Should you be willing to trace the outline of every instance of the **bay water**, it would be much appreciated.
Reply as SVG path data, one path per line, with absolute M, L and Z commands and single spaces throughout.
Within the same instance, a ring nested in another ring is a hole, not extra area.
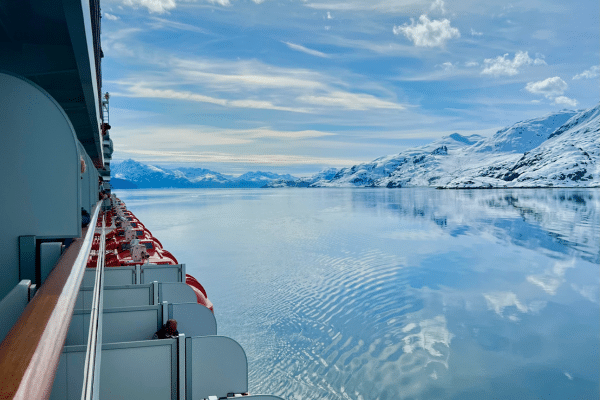
M 600 189 L 438 190 L 426 188 L 404 189 L 289 189 L 198 189 L 116 190 L 117 194 L 154 235 L 204 285 L 215 308 L 219 334 L 235 338 L 248 353 L 250 393 L 270 393 L 291 399 L 599 399 L 600 359 Z

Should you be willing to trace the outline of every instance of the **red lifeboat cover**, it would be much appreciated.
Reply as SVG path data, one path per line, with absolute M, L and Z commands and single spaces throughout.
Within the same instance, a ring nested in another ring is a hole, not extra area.
M 192 276 L 186 273 L 186 284 L 191 287 L 194 291 L 196 295 L 198 303 L 203 305 L 209 309 L 214 313 L 214 307 L 212 303 L 208 298 L 205 290 L 201 284 Z

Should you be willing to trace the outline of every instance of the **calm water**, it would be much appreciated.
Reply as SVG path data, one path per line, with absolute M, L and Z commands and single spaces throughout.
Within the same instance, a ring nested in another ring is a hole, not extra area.
M 600 261 L 600 190 L 514 190 L 442 191 L 430 189 L 298 189 L 202 190 L 140 190 L 116 192 L 156 237 L 202 282 L 215 306 L 219 333 L 232 337 L 243 345 L 249 360 L 251 393 L 267 392 L 294 399 L 599 399 L 600 353 L 599 265 Z

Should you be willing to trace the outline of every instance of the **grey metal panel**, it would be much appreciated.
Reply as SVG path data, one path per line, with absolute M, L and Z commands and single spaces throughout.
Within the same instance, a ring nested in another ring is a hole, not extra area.
M 209 396 L 226 397 L 228 393 L 244 393 L 248 391 L 247 359 L 244 351 L 238 343 L 230 338 L 222 336 L 205 336 L 199 337 L 186 338 L 186 380 L 187 384 L 186 397 L 189 400 L 207 399 Z
M 68 395 L 67 374 L 67 353 L 61 353 L 57 370 L 55 376 L 51 394 L 49 398 L 51 400 L 66 400 Z
M 105 309 L 103 315 L 103 342 L 108 343 L 145 340 L 152 339 L 153 335 L 162 325 L 162 306 L 150 306 L 130 308 L 114 309 Z
M 80 173 L 77 140 L 73 126 L 62 108 L 48 93 L 33 83 L 21 77 L 0 73 L 0 120 L 2 124 L 2 144 L 0 148 L 0 172 L 0 185 L 3 194 L 0 198 L 0 208 L 5 211 L 0 214 L 0 260 L 3 278 L 0 282 L 0 298 L 4 297 L 19 281 L 18 236 L 30 235 L 46 238 L 64 238 L 81 236 L 81 215 L 79 197 Z
M 123 286 L 110 286 L 104 288 L 104 308 L 111 308 L 135 306 L 152 305 L 153 303 L 153 293 L 154 293 L 152 285 L 125 285 Z M 75 306 L 79 309 L 89 309 L 91 305 L 92 288 L 88 287 L 80 289 L 79 297 L 82 298 L 82 304 L 79 298 Z
M 80 291 L 77 298 L 74 308 L 76 310 L 83 309 L 84 307 L 84 302 L 83 300 L 84 294 Z
M 104 309 L 103 316 L 103 326 L 102 337 L 104 343 L 110 343 L 134 341 L 147 340 L 152 339 L 153 335 L 162 325 L 162 305 L 155 306 L 127 307 L 112 309 Z M 82 345 L 87 344 L 90 318 L 90 310 L 75 310 L 73 315 L 65 343 L 65 346 Z
M 34 283 L 38 284 L 36 276 L 36 239 L 35 235 L 24 235 L 18 237 L 19 263 L 19 279 L 22 280 L 26 279 Z M 5 234 L 0 231 L 0 235 Z
M 29 301 L 29 288 L 32 282 L 28 280 L 23 280 L 13 288 L 0 302 L 0 343 L 2 342 L 14 324 L 16 323 Z
M 141 283 L 150 283 L 154 281 L 163 282 L 182 282 L 182 265 L 141 265 Z
M 131 285 L 135 284 L 135 267 L 111 267 L 109 268 L 105 268 L 104 273 L 104 286 L 118 286 Z M 93 287 L 95 278 L 96 268 L 88 268 L 85 272 L 84 279 L 82 283 L 82 287 Z
M 88 334 L 90 316 L 89 311 L 75 311 L 71 319 L 71 321 L 65 342 L 65 346 L 82 345 L 86 343 Z
M 87 154 L 82 144 L 78 142 L 79 155 L 83 160 L 86 166 L 84 174 L 83 172 L 80 178 L 81 182 L 80 189 L 81 207 L 85 209 L 88 213 L 92 210 L 89 208 L 90 202 L 89 184 L 90 166 L 88 163 L 89 156 Z
M 49 400 L 81 400 L 83 377 L 83 371 L 85 356 L 85 346 L 72 346 L 70 351 L 65 351 L 61 354 L 58 368 L 55 377 Z
M 196 302 L 197 300 L 195 293 L 191 287 L 184 283 L 161 283 L 159 286 L 159 302 L 166 301 L 170 303 L 183 303 Z
M 197 303 L 181 303 L 177 304 L 169 304 L 169 318 L 177 320 L 178 331 L 183 333 L 187 336 L 200 336 L 217 335 L 217 323 L 214 315 L 209 309 L 202 305 Z
M 177 339 L 164 339 L 163 340 L 141 341 L 107 344 L 102 347 L 102 363 L 100 375 L 100 400 L 154 400 L 177 399 Z M 83 368 L 86 346 L 64 346 L 61 362 L 54 384 L 51 396 L 51 400 L 77 400 L 81 399 L 83 376 Z M 63 365 L 63 356 L 65 361 Z
M 62 253 L 62 242 L 47 242 L 40 244 L 40 285 L 43 284 L 46 279 L 56 264 Z
M 78 352 L 72 352 L 66 353 L 66 362 L 67 366 L 66 370 L 67 376 L 67 400 L 80 400 L 82 391 L 83 381 L 83 373 L 85 360 L 85 348 L 83 348 L 84 351 Z
M 98 180 L 99 176 L 98 172 L 90 158 L 90 163 L 89 168 L 91 169 L 91 173 L 89 175 L 89 185 L 90 201 L 91 201 L 90 205 L 90 209 L 93 209 L 93 206 L 97 203 L 99 193 L 98 188 Z
M 101 389 L 100 396 L 101 400 L 161 400 L 170 399 L 175 400 L 177 396 L 177 339 L 164 339 L 159 340 L 121 343 L 103 346 L 100 385 Z

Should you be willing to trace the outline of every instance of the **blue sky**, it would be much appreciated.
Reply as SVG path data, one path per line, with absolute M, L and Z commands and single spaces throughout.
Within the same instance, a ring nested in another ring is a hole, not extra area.
M 390 0 L 353 0 L 337 1 L 285 0 L 102 0 L 103 90 L 111 93 L 110 110 L 111 136 L 115 144 L 114 160 L 130 158 L 156 165 L 202 167 L 225 173 L 239 174 L 253 169 L 307 176 L 327 167 L 345 167 L 420 145 L 452 133 L 489 135 L 505 126 L 565 108 L 578 109 L 591 107 L 599 103 L 600 7 L 598 0 L 527 0 L 510 2 Z

